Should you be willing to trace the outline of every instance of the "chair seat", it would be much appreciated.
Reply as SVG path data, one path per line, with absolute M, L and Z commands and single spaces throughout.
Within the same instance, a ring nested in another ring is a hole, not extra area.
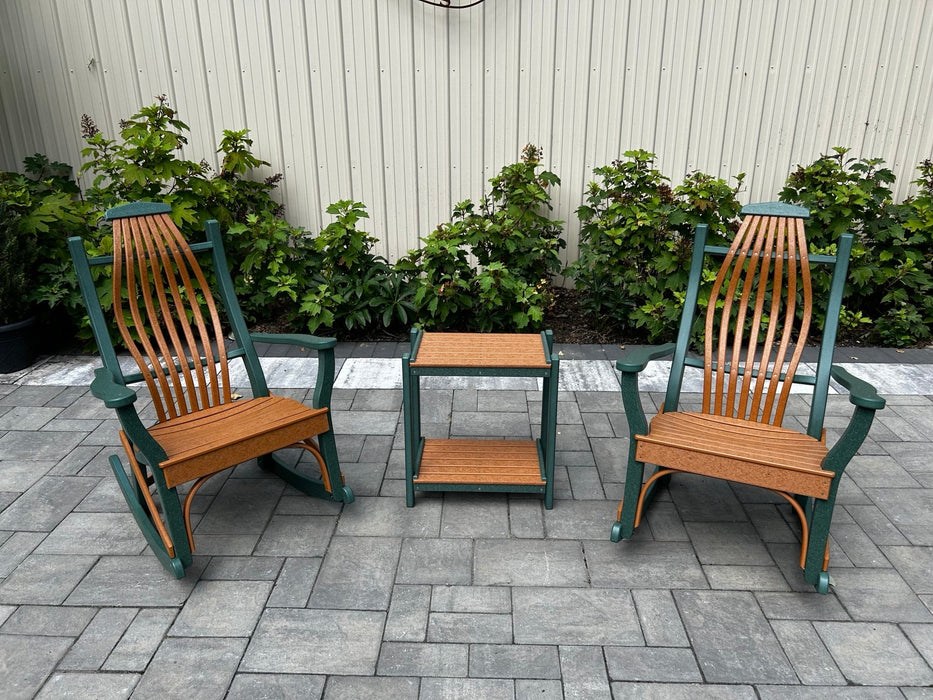
M 326 408 L 312 409 L 293 399 L 274 396 L 267 396 L 224 404 L 162 422 L 150 428 L 150 434 L 162 447 L 169 457 L 159 465 L 170 488 L 288 446 L 329 430 L 329 422 Z
M 835 473 L 820 468 L 827 451 L 825 442 L 787 428 L 734 418 L 691 412 L 672 412 L 657 415 L 650 422 L 648 435 L 636 435 L 637 446 L 636 457 L 638 461 L 686 472 L 700 474 L 792 493 L 826 499 Z

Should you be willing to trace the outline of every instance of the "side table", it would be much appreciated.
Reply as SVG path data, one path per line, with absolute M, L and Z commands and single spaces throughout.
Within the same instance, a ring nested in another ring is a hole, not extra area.
M 527 492 L 544 494 L 545 509 L 553 508 L 553 476 L 554 472 L 559 359 L 553 351 L 553 334 L 549 330 L 539 334 L 467 333 L 424 332 L 415 328 L 411 332 L 411 350 L 402 357 L 403 398 L 406 468 L 406 502 L 409 507 L 414 506 L 414 491 Z M 537 440 L 493 439 L 426 439 L 421 435 L 420 380 L 423 376 L 512 377 L 541 377 L 543 381 L 540 436 Z

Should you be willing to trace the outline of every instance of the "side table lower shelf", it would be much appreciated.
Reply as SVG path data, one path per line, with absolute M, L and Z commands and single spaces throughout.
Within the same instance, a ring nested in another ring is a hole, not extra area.
M 425 439 L 420 457 L 418 471 L 412 482 L 417 490 L 432 490 L 433 485 L 439 490 L 483 491 L 496 486 L 508 486 L 510 491 L 544 492 L 546 484 L 541 472 L 541 461 L 537 442 L 531 440 L 431 439 Z

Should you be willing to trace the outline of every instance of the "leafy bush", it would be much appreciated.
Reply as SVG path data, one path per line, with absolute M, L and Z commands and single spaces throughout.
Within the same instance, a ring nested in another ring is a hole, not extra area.
M 890 186 L 895 180 L 893 173 L 882 165 L 883 160 L 847 157 L 848 148 L 834 148 L 834 154 L 822 156 L 809 166 L 800 166 L 790 175 L 780 195 L 782 200 L 806 206 L 811 212 L 808 234 L 812 252 L 833 252 L 839 234 L 849 230 L 856 235 L 850 266 L 844 311 L 841 324 L 844 340 L 862 340 L 896 346 L 908 346 L 930 337 L 933 311 L 931 264 L 933 260 L 933 229 L 930 225 L 931 169 L 927 161 L 921 165 L 920 192 L 917 197 L 901 205 L 894 204 Z M 829 281 L 814 281 L 825 287 Z
M 314 333 L 319 327 L 332 328 L 342 326 L 349 330 L 366 327 L 379 322 L 387 328 L 395 322 L 406 325 L 415 308 L 412 302 L 413 290 L 403 275 L 393 269 L 385 259 L 371 252 L 376 239 L 357 227 L 358 221 L 369 216 L 363 203 L 343 200 L 329 206 L 327 212 L 336 216 L 336 220 L 327 226 L 314 241 L 319 260 L 317 273 L 312 277 L 309 289 L 303 294 L 299 311 L 309 330 Z
M 594 323 L 602 329 L 655 342 L 672 338 L 675 334 L 689 271 L 693 229 L 699 222 L 710 226 L 709 242 L 724 242 L 727 234 L 734 229 L 740 206 L 735 198 L 745 174 L 736 176 L 738 183 L 734 188 L 723 180 L 698 172 L 688 175 L 683 184 L 672 190 L 668 178 L 653 166 L 655 155 L 641 149 L 625 152 L 625 159 L 594 170 L 601 180 L 589 184 L 585 203 L 576 210 L 581 222 L 579 259 L 567 269 L 582 294 L 582 305 Z
M 32 313 L 35 303 L 44 302 L 49 306 L 64 301 L 75 305 L 79 300 L 74 293 L 74 283 L 68 284 L 49 276 L 69 260 L 66 241 L 68 235 L 83 234 L 88 230 L 89 208 L 77 198 L 78 188 L 71 178 L 71 169 L 67 164 L 49 161 L 44 155 L 37 154 L 24 160 L 25 175 L 14 173 L 0 173 L 0 324 L 19 320 Z M 39 306 L 40 313 L 48 307 Z
M 519 162 L 505 166 L 490 182 L 491 192 L 479 202 L 479 208 L 469 199 L 456 205 L 449 223 L 442 223 L 424 241 L 423 247 L 397 263 L 397 269 L 412 278 L 417 285 L 414 301 L 419 310 L 421 323 L 427 327 L 472 329 L 481 331 L 538 328 L 551 301 L 550 280 L 561 269 L 560 250 L 567 244 L 560 238 L 562 224 L 545 216 L 541 208 L 551 209 L 549 188 L 561 182 L 554 173 L 541 169 L 541 149 L 529 143 L 523 150 Z

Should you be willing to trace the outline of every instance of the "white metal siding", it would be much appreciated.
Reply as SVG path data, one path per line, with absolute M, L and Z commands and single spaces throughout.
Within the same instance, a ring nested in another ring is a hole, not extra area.
M 451 11 L 403 0 L 0 0 L 0 169 L 19 169 L 23 158 L 37 151 L 80 167 L 80 114 L 89 113 L 108 136 L 116 136 L 119 121 L 165 93 L 192 131 L 183 156 L 218 164 L 214 151 L 224 129 L 250 128 L 256 154 L 272 164 L 260 174 L 284 173 L 280 194 L 290 221 L 316 231 L 331 220 L 323 211 L 330 202 L 350 198 L 364 201 L 372 217 L 365 227 L 380 239 L 380 252 L 393 260 L 415 246 L 465 198 L 481 198 L 487 181 L 530 141 L 544 148 L 544 163 L 564 181 L 554 195 L 554 217 L 566 221 L 569 259 L 576 255 L 576 214 L 593 168 L 619 158 L 626 149 L 641 148 L 658 153 L 658 167 L 676 183 L 695 168 L 724 177 L 747 172 L 743 201 L 774 200 L 790 170 L 838 146 L 850 146 L 855 157 L 881 157 L 897 176 L 896 197 L 908 195 L 918 162 L 933 155 L 933 3 L 919 0 L 492 0 L 469 10 Z

